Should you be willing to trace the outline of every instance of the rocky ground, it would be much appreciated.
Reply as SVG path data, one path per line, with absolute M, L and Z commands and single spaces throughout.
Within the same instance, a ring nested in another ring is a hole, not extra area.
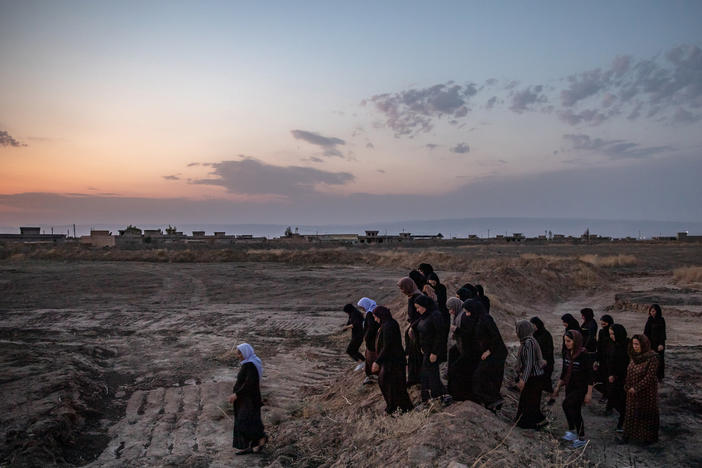
M 633 246 L 616 250 L 630 257 L 613 261 L 611 248 L 592 249 L 600 257 L 583 259 L 585 249 L 559 246 L 551 251 L 504 246 L 428 251 L 339 251 L 335 254 L 268 252 L 265 261 L 192 263 L 38 260 L 32 255 L 0 261 L 0 466 L 253 466 L 257 465 L 330 466 L 373 464 L 444 466 L 452 461 L 473 465 L 530 464 L 540 466 L 582 465 L 625 466 L 700 465 L 702 453 L 695 443 L 702 434 L 702 372 L 696 364 L 702 357 L 702 333 L 697 322 L 702 312 L 702 284 L 673 282 L 673 270 L 679 266 L 702 265 L 702 248 L 694 246 Z M 551 429 L 538 433 L 511 428 L 518 395 L 505 388 L 508 403 L 497 417 L 469 402 L 417 412 L 394 419 L 382 415 L 382 398 L 377 388 L 359 386 L 363 376 L 343 353 L 348 337 L 338 331 L 344 322 L 343 305 L 366 295 L 392 307 L 399 319 L 405 304 L 394 283 L 421 260 L 433 263 L 451 292 L 464 281 L 481 282 L 493 300 L 493 311 L 506 340 L 514 344 L 513 322 L 522 316 L 541 315 L 558 341 L 561 337 L 560 315 L 590 305 L 598 315 L 608 312 L 633 333 L 643 330 L 646 304 L 656 299 L 663 307 L 669 328 L 668 372 L 661 390 L 661 442 L 649 448 L 614 445 L 614 417 L 604 417 L 602 405 L 594 401 L 584 414 L 591 443 L 584 451 L 571 452 L 556 440 L 565 428 L 559 405 L 553 407 Z M 231 349 L 243 340 L 252 344 L 265 365 L 263 418 L 272 440 L 262 456 L 235 457 L 231 450 L 232 413 L 226 402 L 238 367 Z

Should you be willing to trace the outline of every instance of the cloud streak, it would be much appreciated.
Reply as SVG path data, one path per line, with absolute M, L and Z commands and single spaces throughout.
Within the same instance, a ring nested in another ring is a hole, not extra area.
M 398 92 L 375 95 L 361 103 L 370 104 L 384 119 L 383 124 L 394 132 L 395 137 L 412 137 L 432 130 L 443 117 L 451 125 L 460 125 L 470 115 L 472 98 L 479 98 L 486 110 L 496 109 L 505 106 L 514 113 L 537 112 L 554 115 L 563 122 L 572 126 L 584 125 L 595 126 L 621 115 L 629 120 L 648 119 L 679 125 L 694 123 L 702 119 L 702 49 L 695 45 L 680 45 L 669 50 L 659 57 L 639 59 L 626 55 L 616 56 L 609 65 L 572 74 L 564 78 L 550 80 L 555 85 L 521 84 L 515 80 L 498 81 L 493 79 L 478 89 L 474 84 L 460 85 L 452 81 L 422 88 L 413 88 Z
M 650 157 L 660 153 L 674 151 L 675 148 L 668 146 L 657 146 L 643 147 L 638 144 L 624 140 L 618 139 L 608 140 L 600 138 L 593 138 L 585 134 L 565 134 L 562 138 L 571 144 L 572 149 L 579 151 L 588 151 L 602 154 L 612 159 L 642 159 Z
M 212 170 L 210 178 L 191 180 L 193 184 L 213 185 L 225 187 L 231 193 L 254 195 L 276 195 L 286 197 L 293 197 L 318 192 L 317 187 L 321 185 L 343 185 L 353 181 L 355 176 L 347 172 L 330 172 L 308 167 L 294 166 L 277 166 L 268 164 L 251 157 L 243 157 L 238 161 L 230 160 L 211 164 Z
M 304 141 L 310 144 L 318 146 L 323 149 L 323 155 L 329 157 L 344 157 L 343 153 L 336 147 L 346 145 L 346 142 L 340 138 L 323 136 L 317 133 L 303 130 L 290 130 L 293 138 Z
M 14 148 L 24 147 L 28 146 L 28 145 L 19 141 L 14 138 L 6 131 L 0 131 L 0 147 L 16 147 Z
M 469 99 L 478 93 L 476 85 L 472 83 L 460 85 L 450 81 L 424 88 L 414 88 L 395 93 L 390 93 L 375 95 L 361 104 L 371 103 L 384 117 L 386 126 L 393 130 L 396 137 L 405 136 L 412 136 L 430 131 L 433 127 L 433 120 L 445 117 L 453 124 L 457 123 L 456 119 L 464 118 L 470 112 Z

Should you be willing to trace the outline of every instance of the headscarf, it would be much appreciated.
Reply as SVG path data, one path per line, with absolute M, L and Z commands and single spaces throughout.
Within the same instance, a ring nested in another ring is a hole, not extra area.
M 471 319 L 476 320 L 483 315 L 486 315 L 487 313 L 484 306 L 482 302 L 477 299 L 468 299 L 463 303 L 462 307 L 471 313 Z
M 540 318 L 535 316 L 530 319 L 530 321 L 535 327 L 536 331 L 541 331 L 545 329 L 545 326 L 543 322 Z
M 363 316 L 361 312 L 352 304 L 346 304 L 343 309 L 349 316 L 350 320 L 354 318 L 358 320 L 363 321 Z
M 254 364 L 258 372 L 260 379 L 263 374 L 262 363 L 261 359 L 256 355 L 252 346 L 247 343 L 242 343 L 237 346 L 237 350 L 239 350 L 245 359 L 241 361 L 241 365 L 248 363 Z
M 377 306 L 372 312 L 374 316 L 378 317 L 381 323 L 382 324 L 390 320 L 393 318 L 391 313 L 389 309 L 383 306 Z
M 614 343 L 615 341 L 615 346 L 626 346 L 627 342 L 627 331 L 623 325 L 617 323 L 612 325 L 611 328 L 615 338 Z
M 567 330 L 565 335 L 575 342 L 572 349 L 567 351 L 571 356 L 571 361 L 582 353 L 587 351 L 583 346 L 583 337 L 580 331 L 576 330 Z
M 453 310 L 454 311 L 456 316 L 460 314 L 462 307 L 463 303 L 460 299 L 455 297 L 452 297 L 447 300 L 446 306 L 449 311 Z
M 433 271 L 431 273 L 427 274 L 426 278 L 428 282 L 429 281 L 431 280 L 436 282 L 438 284 L 436 285 L 441 284 L 441 283 L 437 274 Z
M 408 276 L 414 281 L 418 288 L 422 288 L 423 286 L 426 282 L 424 275 L 420 272 L 416 270 L 413 270 L 409 272 Z
M 523 342 L 528 338 L 526 337 L 532 336 L 535 329 L 531 322 L 525 320 L 521 320 L 516 323 L 516 332 L 518 337 L 521 342 Z
M 652 308 L 656 310 L 656 318 L 662 318 L 662 310 L 659 304 L 655 303 L 651 305 L 649 309 Z M 649 317 L 651 317 L 650 315 L 649 313 Z
M 430 264 L 426 263 L 422 263 L 418 265 L 418 270 L 428 279 L 429 274 L 434 272 L 433 266 Z
M 547 363 L 543 358 L 542 352 L 536 339 L 534 338 L 533 333 L 535 329 L 531 322 L 526 320 L 522 320 L 516 323 L 516 333 L 521 343 L 518 353 L 518 357 L 517 361 L 518 371 L 521 372 L 522 356 L 526 349 L 527 342 L 530 342 L 535 354 L 537 365 L 541 368 L 545 367 Z M 524 376 L 527 378 L 530 376 Z
M 590 308 L 582 308 L 580 312 L 584 319 L 584 320 L 583 324 L 587 323 L 594 319 L 594 313 L 592 309 Z
M 484 289 L 482 285 L 478 284 L 477 283 L 474 287 L 476 291 L 478 297 L 480 297 L 484 296 Z
M 399 280 L 397 284 L 404 294 L 410 296 L 421 293 L 417 287 L 417 285 L 413 279 L 409 277 L 404 277 Z
M 580 330 L 580 326 L 576 319 L 575 319 L 571 314 L 567 313 L 561 316 L 561 320 L 567 324 L 566 329 L 569 330 L 573 329 L 576 330 Z
M 599 319 L 604 322 L 605 322 L 610 326 L 614 324 L 614 319 L 609 315 L 605 314 Z
M 438 302 L 438 300 L 435 292 L 433 287 L 428 283 L 422 288 L 422 292 L 436 302 Z
M 457 290 L 456 294 L 457 294 L 459 298 L 463 301 L 477 297 L 477 294 L 475 289 L 471 284 L 467 283 Z
M 369 298 L 365 297 L 364 297 L 359 300 L 357 304 L 358 306 L 363 308 L 366 312 L 367 313 L 373 312 L 373 311 L 377 306 L 376 302 Z
M 425 295 L 421 295 L 417 297 L 416 297 L 414 301 L 415 304 L 419 305 L 424 308 L 429 312 L 434 308 L 434 301 L 429 297 Z
M 644 334 L 638 334 L 633 336 L 629 342 L 628 347 L 628 351 L 630 358 L 638 364 L 652 358 L 656 356 L 655 352 L 651 350 L 651 346 L 650 341 Z M 633 341 L 634 339 L 638 340 L 640 344 L 641 349 L 641 353 L 635 353 L 633 349 Z
M 579 331 L 571 329 L 566 331 L 565 335 L 574 341 L 572 350 L 566 350 L 570 355 L 570 360 L 564 381 L 566 385 L 568 385 L 572 374 L 572 371 L 575 358 L 586 351 L 583 347 L 583 339 L 582 335 Z

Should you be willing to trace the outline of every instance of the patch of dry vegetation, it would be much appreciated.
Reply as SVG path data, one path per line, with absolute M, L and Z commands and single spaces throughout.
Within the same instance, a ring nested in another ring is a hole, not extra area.
M 459 402 L 445 408 L 438 404 L 404 414 L 389 416 L 384 413 L 384 402 L 377 387 L 359 387 L 359 374 L 350 372 L 343 376 L 326 392 L 303 400 L 304 408 L 293 418 L 278 425 L 267 461 L 279 466 L 447 466 L 453 461 L 470 466 L 494 466 L 498 465 L 550 467 L 571 466 L 584 466 L 584 461 L 580 457 L 585 450 L 563 452 L 557 439 L 546 432 L 523 431 L 503 416 L 497 416 L 473 402 Z M 418 401 L 418 392 L 412 391 L 413 401 Z
M 602 256 L 589 254 L 579 257 L 580 261 L 599 267 L 610 268 L 617 267 L 632 266 L 637 264 L 637 258 L 632 255 L 622 255 Z
M 689 284 L 702 283 L 702 266 L 691 266 L 689 267 L 684 267 L 678 268 L 673 271 L 673 278 L 676 283 Z

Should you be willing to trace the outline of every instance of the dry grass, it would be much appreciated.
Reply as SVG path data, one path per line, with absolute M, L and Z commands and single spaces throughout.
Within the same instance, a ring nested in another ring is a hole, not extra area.
M 598 255 L 587 254 L 579 257 L 579 261 L 593 265 L 593 266 L 609 268 L 616 267 L 631 266 L 637 264 L 637 258 L 632 255 L 621 255 L 605 256 L 601 257 Z
M 697 283 L 702 283 L 702 266 L 692 266 L 688 267 L 683 267 L 675 269 L 673 273 L 673 278 L 676 283 L 690 284 Z

